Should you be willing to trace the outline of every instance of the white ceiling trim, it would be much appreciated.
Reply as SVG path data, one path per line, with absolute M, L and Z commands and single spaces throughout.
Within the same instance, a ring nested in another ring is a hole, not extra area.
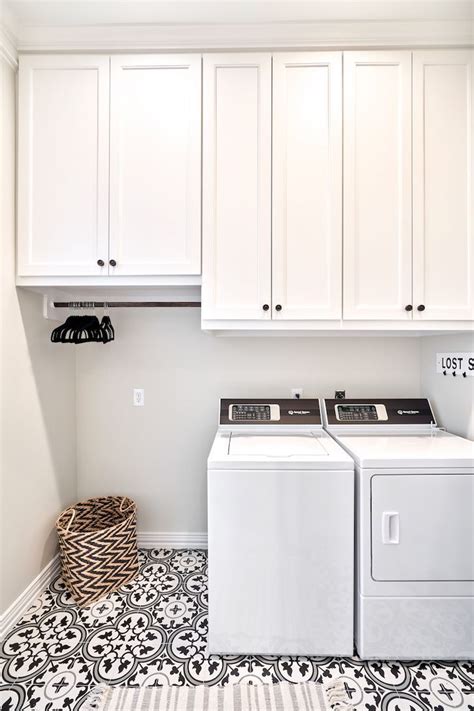
M 18 56 L 17 47 L 18 43 L 17 38 L 17 25 L 14 18 L 5 3 L 0 0 L 0 57 L 15 69 L 18 65 Z
M 129 25 L 178 25 L 281 23 L 303 23 L 349 21 L 428 21 L 463 20 L 472 19 L 472 0 L 145 0 L 2 0 L 2 5 L 17 25 L 24 27 L 96 26 Z
M 18 30 L 17 48 L 19 52 L 42 51 L 151 51 L 244 49 L 317 48 L 431 47 L 472 46 L 474 36 L 474 24 L 467 20 L 412 21 L 328 22 L 184 25 L 137 25 L 54 27 L 23 27 Z
M 16 43 L 16 39 L 8 29 L 2 24 L 0 24 L 0 57 L 15 69 L 18 65 L 18 56 Z

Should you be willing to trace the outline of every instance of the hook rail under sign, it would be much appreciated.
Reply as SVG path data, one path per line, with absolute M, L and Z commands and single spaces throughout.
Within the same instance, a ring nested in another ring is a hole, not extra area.
M 436 372 L 440 375 L 465 378 L 468 377 L 474 377 L 474 352 L 448 352 L 444 353 L 437 353 L 436 362 Z

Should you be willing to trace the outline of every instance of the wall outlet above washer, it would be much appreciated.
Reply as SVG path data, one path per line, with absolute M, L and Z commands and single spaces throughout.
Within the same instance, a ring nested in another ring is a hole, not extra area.
M 136 406 L 140 407 L 144 406 L 144 389 L 137 388 L 133 388 L 133 405 Z

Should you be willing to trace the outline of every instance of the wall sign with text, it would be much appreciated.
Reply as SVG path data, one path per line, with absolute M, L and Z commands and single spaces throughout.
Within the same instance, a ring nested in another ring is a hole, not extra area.
M 451 375 L 455 377 L 474 377 L 474 352 L 448 352 L 446 353 L 437 353 L 436 366 L 436 373 L 444 375 Z

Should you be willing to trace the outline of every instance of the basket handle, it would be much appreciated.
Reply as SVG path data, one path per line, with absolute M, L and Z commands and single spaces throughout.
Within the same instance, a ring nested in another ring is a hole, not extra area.
M 121 502 L 120 507 L 119 509 L 121 513 L 124 511 L 123 506 L 126 501 L 128 501 L 130 502 L 126 508 L 125 511 L 134 506 L 134 502 L 129 499 L 127 498 L 129 497 L 124 497 Z
M 70 527 L 72 524 L 74 520 L 75 516 L 75 509 L 73 508 L 71 509 L 70 510 L 71 515 L 72 513 L 70 520 L 65 529 L 66 532 L 69 532 Z

